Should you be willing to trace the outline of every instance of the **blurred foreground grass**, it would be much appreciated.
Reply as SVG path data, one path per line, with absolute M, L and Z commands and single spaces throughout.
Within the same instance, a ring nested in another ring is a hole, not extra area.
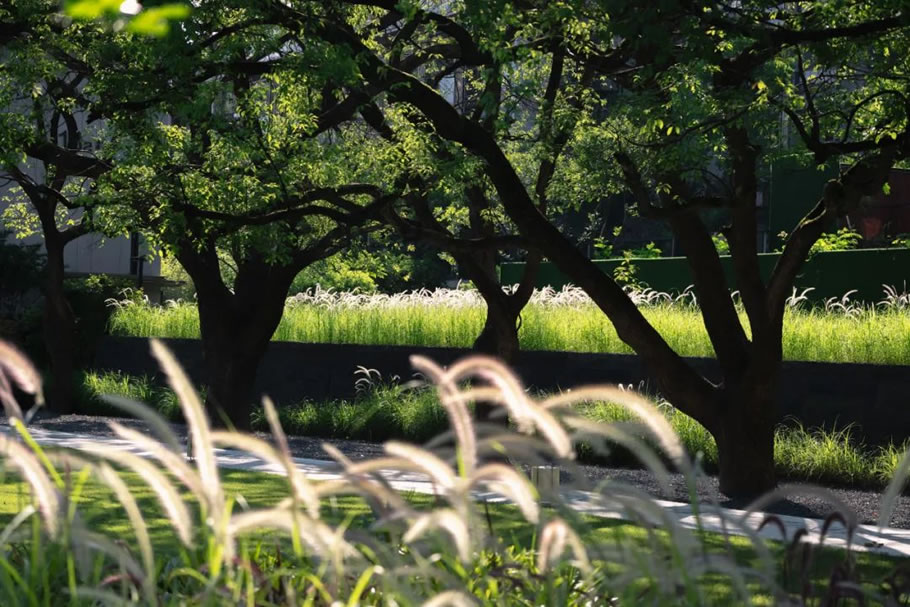
M 90 480 L 86 484 L 78 501 L 83 518 L 93 529 L 111 537 L 116 537 L 135 549 L 131 526 L 118 502 L 108 487 Z M 288 491 L 288 484 L 283 476 L 240 470 L 221 470 L 224 493 L 235 502 L 235 509 L 274 506 Z M 672 543 L 666 532 L 624 521 L 584 515 L 577 518 L 576 523 L 583 529 L 582 540 L 589 545 L 606 544 L 647 546 L 656 540 L 668 546 Z M 135 474 L 125 471 L 120 474 L 141 507 L 158 558 L 176 556 L 183 550 L 151 489 Z M 516 560 L 533 559 L 536 546 L 535 526 L 527 522 L 512 505 L 490 504 L 486 509 L 496 538 L 516 551 Z M 322 500 L 322 518 L 330 524 L 364 529 L 378 522 L 367 504 L 361 497 L 351 496 Z M 780 581 L 797 593 L 802 582 L 824 585 L 834 568 L 846 562 L 846 551 L 823 547 L 815 553 L 805 579 L 800 574 L 788 583 L 782 564 Z M 856 551 L 849 557 L 861 580 L 883 580 L 898 567 L 910 564 L 910 560 Z M 27 484 L 6 473 L 0 484 L 0 528 L 5 525 L 31 501 Z M 757 558 L 753 544 L 745 537 L 727 536 L 707 532 L 697 534 L 707 549 L 731 549 L 737 563 L 745 567 L 754 566 Z M 700 585 L 712 605 L 736 605 L 738 599 L 732 591 L 730 577 L 721 573 L 708 573 L 703 576 Z M 272 533 L 259 532 L 250 541 L 260 550 L 290 551 L 288 538 Z M 758 583 L 746 581 L 755 605 L 772 605 L 774 600 Z M 406 500 L 417 509 L 432 509 L 434 500 L 432 496 L 412 492 L 405 495 Z M 787 563 L 789 547 L 781 542 L 767 541 L 767 545 L 776 563 Z M 614 576 L 622 573 L 616 563 L 609 563 L 609 569 Z M 648 582 L 643 579 L 641 583 L 643 593 Z

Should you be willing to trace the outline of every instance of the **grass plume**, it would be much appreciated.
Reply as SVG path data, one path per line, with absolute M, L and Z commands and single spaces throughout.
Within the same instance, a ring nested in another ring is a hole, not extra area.
M 692 532 L 647 494 L 613 481 L 592 485 L 581 474 L 565 487 L 572 492 L 539 495 L 523 471 L 530 462 L 544 461 L 574 469 L 577 445 L 592 435 L 624 445 L 632 456 L 661 475 L 669 461 L 695 482 L 700 473 L 661 408 L 632 391 L 596 386 L 546 400 L 529 395 L 506 367 L 482 357 L 466 359 L 446 370 L 426 359 L 414 359 L 426 377 L 437 385 L 440 404 L 453 424 L 448 436 L 424 445 L 389 442 L 382 457 L 355 462 L 330 445 L 325 449 L 338 463 L 338 477 L 326 481 L 310 478 L 295 467 L 277 408 L 267 401 L 263 410 L 275 444 L 237 432 L 210 430 L 201 401 L 166 348 L 157 343 L 153 347 L 178 396 L 195 446 L 195 466 L 186 462 L 165 432 L 157 438 L 112 423 L 114 432 L 150 456 L 118 457 L 112 449 L 98 448 L 79 454 L 53 448 L 41 453 L 22 427 L 22 439 L 0 434 L 6 464 L 27 483 L 29 497 L 0 540 L 0 592 L 15 604 L 56 605 L 134 604 L 151 605 L 349 605 L 656 604 L 687 605 L 809 601 L 860 589 L 870 601 L 883 599 L 897 587 L 884 575 L 866 579 L 846 564 L 856 555 L 804 547 L 799 536 L 776 548 L 758 536 L 747 517 L 735 517 L 707 503 L 693 515 L 700 521 L 719 516 L 729 530 L 740 529 L 740 534 Z M 237 448 L 286 472 L 281 491 L 270 493 L 270 503 L 252 504 L 227 492 L 218 467 L 218 447 Z M 89 472 L 105 486 L 132 535 L 132 542 L 94 528 L 79 515 L 92 504 L 81 498 Z M 161 548 L 150 539 L 151 515 L 138 487 L 145 485 L 181 541 L 175 546 Z M 477 397 L 493 402 L 518 423 L 492 431 L 472 419 L 471 408 Z M 590 420 L 579 414 L 592 400 L 607 398 L 639 424 Z M 405 473 L 431 479 L 436 494 L 419 499 L 396 491 L 389 480 Z M 621 513 L 626 522 L 608 524 L 573 508 L 577 495 Z M 797 587 L 787 581 L 800 562 L 791 555 L 806 550 L 805 566 L 828 566 L 826 582 L 816 573 L 802 572 Z M 364 495 L 375 510 L 337 517 L 332 507 Z M 823 490 L 791 486 L 765 500 L 796 490 L 828 497 Z M 826 532 L 839 521 L 854 526 L 848 512 L 826 522 Z M 492 506 L 478 497 L 491 495 L 502 501 Z M 906 460 L 897 460 L 896 471 L 906 474 Z M 144 418 L 155 413 L 135 407 Z

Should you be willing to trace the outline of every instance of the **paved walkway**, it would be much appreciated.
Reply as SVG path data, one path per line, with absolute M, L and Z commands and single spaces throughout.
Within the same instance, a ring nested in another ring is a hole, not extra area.
M 769 540 L 782 540 L 782 535 L 779 526 L 768 525 L 756 532 L 766 516 L 761 513 L 749 513 L 741 510 L 713 509 L 702 505 L 700 518 L 701 528 L 707 531 L 726 532 L 735 535 L 746 535 L 746 530 L 731 526 L 729 521 L 741 520 L 752 533 Z M 860 525 L 855 532 L 852 545 L 855 550 L 893 556 L 910 557 L 910 529 L 879 528 L 873 525 Z M 105 445 L 146 457 L 151 456 L 128 441 L 116 438 L 74 434 L 33 428 L 29 431 L 39 444 L 83 450 L 90 450 L 93 445 Z M 218 465 L 222 467 L 283 475 L 284 469 L 240 451 L 225 449 L 216 449 Z M 625 518 L 620 508 L 610 508 L 596 495 L 579 491 L 564 493 L 564 499 L 577 511 L 594 516 L 620 519 Z M 387 471 L 382 474 L 396 490 L 428 494 L 436 492 L 434 486 L 424 475 L 397 471 Z M 776 515 L 786 529 L 786 537 L 789 541 L 799 529 L 805 529 L 807 533 L 803 541 L 819 543 L 824 520 L 784 515 Z M 294 458 L 295 463 L 311 480 L 339 479 L 338 467 L 334 462 L 314 459 Z M 668 516 L 674 517 L 682 527 L 693 530 L 699 529 L 699 523 L 690 504 L 660 500 L 654 500 Z M 838 523 L 833 523 L 824 540 L 824 546 L 847 547 L 846 529 Z M 479 498 L 494 502 L 505 500 L 497 494 L 478 494 Z

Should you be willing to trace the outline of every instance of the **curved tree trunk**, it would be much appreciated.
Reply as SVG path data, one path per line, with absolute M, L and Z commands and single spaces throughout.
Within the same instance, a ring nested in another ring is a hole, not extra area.
M 54 412 L 64 414 L 72 412 L 74 407 L 72 392 L 76 350 L 75 337 L 76 326 L 74 313 L 64 293 L 64 270 L 63 245 L 58 238 L 48 235 L 45 240 L 47 253 L 45 288 L 44 322 L 43 333 L 52 377 L 48 398 L 49 408 Z
M 496 274 L 495 253 L 487 252 L 456 256 L 462 273 L 472 280 L 484 299 L 486 306 L 486 316 L 484 326 L 471 347 L 476 352 L 495 357 L 510 366 L 514 364 L 520 351 L 518 331 L 520 313 L 530 297 L 531 290 L 522 288 L 528 280 L 523 280 L 522 284 L 516 292 L 510 295 L 505 292 Z M 496 405 L 484 402 L 477 402 L 475 408 L 475 415 L 478 420 L 489 420 Z M 532 272 L 526 272 L 526 279 L 533 281 L 539 264 L 535 264 Z
M 187 249 L 178 253 L 178 258 L 196 285 L 205 372 L 206 407 L 213 424 L 244 430 L 250 429 L 252 412 L 255 405 L 254 387 L 259 366 L 283 314 L 286 295 L 296 271 L 296 267 L 270 265 L 259 259 L 247 260 L 238 264 L 233 293 L 226 287 L 221 279 L 217 256 L 214 251 L 200 252 Z
M 496 357 L 508 364 L 514 363 L 519 351 L 518 328 L 518 313 L 511 304 L 510 298 L 505 296 L 492 300 L 487 300 L 486 317 L 483 329 L 473 343 L 472 349 L 480 353 Z
M 637 353 L 658 382 L 661 392 L 684 412 L 705 425 L 717 439 L 722 461 L 722 486 L 732 492 L 758 493 L 773 485 L 773 448 L 769 448 L 774 415 L 772 382 L 725 384 L 723 398 L 719 398 L 717 388 L 674 351 L 617 284 L 580 251 L 539 209 L 500 142 L 482 121 L 466 116 L 439 93 L 426 86 L 413 74 L 393 68 L 342 29 L 329 29 L 323 32 L 328 41 L 353 44 L 362 54 L 361 74 L 374 86 L 385 88 L 392 103 L 407 103 L 418 109 L 442 138 L 462 145 L 485 162 L 485 173 L 496 190 L 505 211 L 523 237 L 534 243 L 572 282 L 582 288 L 611 321 L 619 338 Z M 734 129 L 727 134 L 734 170 L 732 194 L 733 211 L 734 234 L 730 241 L 737 281 L 755 337 L 757 326 L 774 323 L 811 248 L 830 220 L 858 204 L 863 196 L 879 193 L 893 163 L 910 155 L 907 138 L 875 144 L 879 151 L 860 161 L 827 184 L 817 205 L 800 221 L 788 239 L 781 256 L 766 282 L 760 275 L 755 248 L 756 164 L 759 148 L 750 144 L 747 131 Z M 717 254 L 703 224 L 695 233 L 691 216 L 675 227 L 691 234 L 693 247 L 684 246 L 692 266 L 702 272 L 696 283 L 700 303 L 708 296 L 713 311 L 703 318 L 726 378 L 749 374 L 755 356 L 766 356 L 770 349 L 750 346 L 731 306 L 715 258 Z M 628 189 L 640 199 L 639 211 L 654 211 L 665 219 L 686 208 L 696 210 L 706 203 L 715 206 L 714 195 L 704 197 L 686 187 L 685 175 L 677 175 L 678 190 L 655 206 L 652 194 L 639 179 L 632 179 Z M 714 84 L 722 88 L 743 85 L 772 53 L 757 62 L 746 61 Z M 839 149 L 821 141 L 816 128 L 811 135 L 802 128 L 800 135 L 819 160 L 841 156 Z M 778 363 L 764 369 L 777 375 Z M 754 450 L 748 454 L 742 446 L 752 442 Z M 749 50 L 730 64 L 746 59 Z M 780 348 L 779 335 L 774 335 L 776 349 Z M 627 177 L 638 177 L 622 168 Z

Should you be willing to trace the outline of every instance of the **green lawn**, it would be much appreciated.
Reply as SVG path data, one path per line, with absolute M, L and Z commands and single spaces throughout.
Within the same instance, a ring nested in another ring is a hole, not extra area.
M 483 325 L 485 309 L 481 300 L 472 292 L 442 290 L 429 294 L 368 295 L 334 294 L 302 297 L 289 304 L 273 339 L 313 343 L 387 344 L 470 347 Z M 910 312 L 901 306 L 849 307 L 845 308 L 794 307 L 786 313 L 783 340 L 784 357 L 789 360 L 894 364 L 910 364 Z M 620 341 L 608 318 L 577 290 L 564 294 L 538 294 L 523 312 L 519 336 L 523 349 L 631 354 L 630 348 Z M 198 312 L 194 304 L 181 304 L 162 308 L 140 304 L 123 306 L 112 316 L 110 330 L 115 335 L 150 337 L 199 338 Z M 699 310 L 687 300 L 673 303 L 658 300 L 641 303 L 642 312 L 675 350 L 685 356 L 713 357 L 713 352 Z M 741 312 L 747 332 L 749 326 Z
M 123 509 L 110 489 L 99 482 L 88 481 L 77 503 L 84 518 L 91 528 L 113 537 L 134 540 L 129 522 L 124 515 Z M 226 497 L 239 497 L 252 508 L 274 506 L 284 497 L 288 495 L 288 484 L 283 476 L 238 470 L 222 469 L 221 478 Z M 179 549 L 179 542 L 154 493 L 135 472 L 121 471 L 120 475 L 139 504 L 149 528 L 149 532 L 156 549 L 172 551 Z M 27 484 L 8 475 L 0 485 L 0 528 L 31 501 Z M 361 498 L 347 497 L 325 501 L 324 515 L 337 525 L 349 517 L 365 517 L 370 510 Z M 416 494 L 412 499 L 417 503 L 428 503 L 428 497 Z M 235 509 L 242 508 L 235 504 Z
M 672 554 L 668 534 L 661 530 L 649 530 L 628 522 L 585 516 L 575 520 L 574 525 L 593 556 L 599 548 L 623 547 L 629 555 L 648 555 L 651 551 L 666 550 Z M 91 529 L 135 546 L 130 526 L 111 491 L 96 482 L 88 482 L 78 504 Z M 275 505 L 281 496 L 287 495 L 288 487 L 283 477 L 254 472 L 223 470 L 222 479 L 226 495 L 236 499 L 240 496 L 252 508 Z M 526 522 L 515 507 L 497 505 L 488 507 L 488 516 L 496 537 L 511 549 L 516 561 L 532 560 L 536 537 L 536 527 Z M 122 477 L 139 503 L 151 535 L 157 559 L 167 559 L 182 550 L 151 491 L 134 474 L 123 473 Z M 323 519 L 333 525 L 346 524 L 364 530 L 376 520 L 363 500 L 354 496 L 323 501 Z M 753 545 L 745 538 L 707 533 L 699 535 L 706 551 L 731 554 L 742 567 L 755 566 L 757 556 Z M 874 588 L 906 560 L 856 552 L 853 556 L 858 578 Z M 0 522 L 6 523 L 29 502 L 28 491 L 22 482 L 7 477 L 0 485 Z M 710 604 L 735 605 L 738 600 L 732 592 L 730 579 L 726 574 L 714 573 L 702 576 L 699 585 Z M 846 552 L 836 549 L 822 549 L 815 554 L 806 579 L 824 588 L 833 568 L 844 562 Z M 746 584 L 755 597 L 755 604 L 772 604 L 771 597 L 753 580 Z M 786 547 L 778 542 L 766 543 L 776 564 L 785 561 Z M 423 509 L 433 506 L 431 497 L 412 493 L 406 497 L 414 506 Z M 279 550 L 289 543 L 260 533 L 255 540 Z M 605 571 L 617 576 L 630 565 L 607 561 L 600 564 Z M 803 576 L 793 573 L 781 578 L 790 580 L 786 587 L 796 593 Z M 642 561 L 637 564 L 645 571 L 655 564 Z M 648 582 L 644 579 L 640 582 L 642 593 L 648 592 Z

